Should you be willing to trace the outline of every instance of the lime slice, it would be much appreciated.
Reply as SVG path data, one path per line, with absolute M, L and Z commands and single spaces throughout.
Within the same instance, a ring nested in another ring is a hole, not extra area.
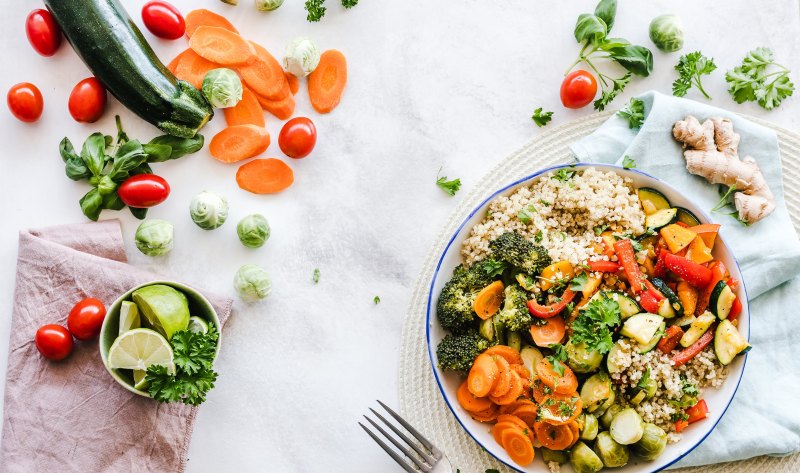
M 152 365 L 162 365 L 167 367 L 170 372 L 174 372 L 173 352 L 168 341 L 161 334 L 149 329 L 138 328 L 126 332 L 117 338 L 112 345 L 108 354 L 108 363 L 110 368 L 117 369 L 145 370 Z
M 192 316 L 189 320 L 188 330 L 192 332 L 199 333 L 207 333 L 209 328 L 207 322 L 201 318 L 196 316 Z
M 141 319 L 138 307 L 135 303 L 128 301 L 123 301 L 120 309 L 119 322 L 119 336 L 132 329 L 141 328 Z
M 138 390 L 146 390 L 149 384 L 145 379 L 146 371 L 144 370 L 133 370 L 134 388 Z
M 146 286 L 133 292 L 132 298 L 151 327 L 163 335 L 169 340 L 174 333 L 187 328 L 190 316 L 187 298 L 183 293 L 169 286 L 156 284 L 157 285 Z

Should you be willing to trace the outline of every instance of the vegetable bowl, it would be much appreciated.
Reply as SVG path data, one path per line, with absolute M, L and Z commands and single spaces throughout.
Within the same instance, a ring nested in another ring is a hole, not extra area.
M 739 386 L 749 348 L 749 314 L 746 291 L 737 262 L 707 215 L 680 192 L 649 174 L 610 165 L 576 164 L 544 169 L 498 190 L 472 211 L 453 235 L 440 258 L 432 281 L 427 306 L 427 340 L 434 376 L 447 405 L 466 432 L 486 451 L 516 471 L 535 472 L 560 471 L 595 472 L 609 468 L 624 472 L 658 472 L 681 459 L 703 441 L 720 420 Z

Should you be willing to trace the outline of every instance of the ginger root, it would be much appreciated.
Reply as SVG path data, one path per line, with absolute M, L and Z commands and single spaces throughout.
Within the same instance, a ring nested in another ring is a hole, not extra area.
M 711 183 L 735 187 L 734 203 L 740 220 L 748 224 L 754 223 L 772 213 L 776 206 L 774 196 L 755 160 L 750 156 L 740 159 L 737 152 L 741 136 L 734 132 L 731 119 L 711 118 L 701 124 L 694 116 L 688 116 L 683 120 L 676 122 L 673 128 L 673 137 L 687 148 L 684 152 L 687 170 L 692 174 L 703 177 Z

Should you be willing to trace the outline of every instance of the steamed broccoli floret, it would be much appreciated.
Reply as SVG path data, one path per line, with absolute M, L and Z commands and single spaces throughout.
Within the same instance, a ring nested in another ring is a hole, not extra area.
M 437 356 L 440 368 L 444 370 L 451 370 L 464 372 L 468 371 L 472 366 L 474 359 L 493 344 L 479 335 L 478 332 L 473 329 L 461 334 L 455 335 L 449 334 L 440 342 L 437 348 Z
M 514 232 L 507 232 L 490 242 L 489 247 L 494 258 L 503 261 L 516 267 L 529 274 L 536 274 L 549 265 L 552 261 L 544 247 L 536 245 L 518 233 Z
M 473 308 L 473 303 L 479 291 L 492 282 L 492 278 L 487 275 L 480 264 L 475 264 L 468 269 L 461 266 L 457 267 L 454 271 L 452 279 L 446 283 L 440 294 L 437 305 L 437 313 L 441 326 L 448 331 L 455 333 L 462 333 L 471 327 L 476 318 Z
M 527 293 L 520 287 L 515 284 L 505 287 L 504 294 L 505 297 L 503 307 L 499 314 L 500 320 L 507 329 L 514 332 L 523 331 L 529 331 L 533 322 L 532 317 L 527 307 L 528 297 Z

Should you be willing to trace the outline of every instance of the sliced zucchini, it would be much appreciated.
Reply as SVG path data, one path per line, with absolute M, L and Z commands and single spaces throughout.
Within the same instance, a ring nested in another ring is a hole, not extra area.
M 750 345 L 739 332 L 736 326 L 728 320 L 722 320 L 718 326 L 715 333 L 714 345 L 715 353 L 719 361 L 723 365 L 729 365 L 737 355 L 747 351 Z
M 623 335 L 634 340 L 638 343 L 643 344 L 648 344 L 656 334 L 664 320 L 662 316 L 646 313 L 641 313 L 632 316 L 625 321 L 620 332 Z
M 676 207 L 677 213 L 678 222 L 682 222 L 690 227 L 698 225 L 702 222 L 689 210 L 681 207 Z
M 560 464 L 564 464 L 569 460 L 567 452 L 560 450 L 551 450 L 542 446 L 541 450 L 542 458 L 545 464 L 552 462 Z
M 644 424 L 639 414 L 632 408 L 624 408 L 613 416 L 609 430 L 612 438 L 618 443 L 624 445 L 630 445 L 636 443 L 642 438 L 644 431 Z
M 540 350 L 534 347 L 529 345 L 525 345 L 520 351 L 520 355 L 523 361 L 523 365 L 528 371 L 533 376 L 535 376 L 535 367 L 544 357 Z
M 675 319 L 671 324 L 676 325 L 680 327 L 685 327 L 690 325 L 696 320 L 696 316 L 692 315 L 686 315 Z
M 517 351 L 521 351 L 522 341 L 522 335 L 518 332 L 510 331 L 506 331 L 506 345 L 516 350 Z
M 671 207 L 670 203 L 666 197 L 660 192 L 654 189 L 644 187 L 638 189 L 637 192 L 638 196 L 647 215 L 650 214 L 646 211 L 649 209 L 655 209 L 655 211 L 666 209 Z M 646 201 L 650 204 L 645 204 Z
M 580 416 L 579 424 L 581 425 L 580 432 L 580 439 L 582 440 L 591 441 L 595 439 L 598 433 L 599 429 L 599 423 L 597 417 L 592 414 L 583 412 Z
M 640 390 L 636 391 L 634 396 L 630 398 L 630 402 L 634 405 L 638 405 L 645 400 L 646 394 L 647 393 L 643 390 Z
M 567 363 L 574 372 L 581 373 L 589 373 L 597 370 L 603 362 L 603 354 L 598 351 L 592 351 L 588 349 L 585 343 L 574 343 L 571 339 L 564 345 L 568 356 Z
M 709 302 L 709 307 L 714 314 L 721 320 L 726 320 L 737 297 L 730 288 L 724 281 L 719 281 L 712 291 Z
M 612 298 L 619 304 L 620 308 L 621 317 L 623 320 L 633 315 L 641 312 L 640 307 L 634 299 L 621 292 L 615 291 L 599 291 L 592 296 L 589 301 L 590 302 L 600 297 L 606 296 Z
M 608 354 L 606 362 L 608 372 L 611 374 L 618 373 L 623 371 L 624 367 L 620 365 L 618 359 L 622 354 L 622 349 L 619 341 L 617 341 L 612 347 Z
M 667 285 L 665 281 L 659 278 L 653 278 L 649 280 L 669 301 L 676 314 L 681 314 L 685 311 L 679 298 L 673 290 Z
M 680 340 L 680 345 L 685 348 L 690 346 L 703 336 L 703 335 L 716 320 L 716 316 L 710 312 L 706 311 L 695 319 Z
M 666 326 L 666 322 L 662 321 L 659 327 L 654 335 L 647 343 L 643 344 L 637 344 L 635 347 L 636 352 L 642 354 L 647 353 L 653 350 L 664 335 Z
M 662 209 L 652 214 L 645 217 L 645 226 L 649 229 L 657 230 L 677 221 L 677 209 L 673 208 L 666 209 Z
M 633 404 L 637 405 L 654 397 L 658 387 L 656 381 L 648 377 L 644 382 L 640 382 L 633 388 L 632 392 L 634 395 L 630 401 Z
M 603 372 L 599 372 L 588 378 L 584 383 L 580 392 L 580 397 L 584 408 L 589 412 L 595 411 L 613 395 L 612 383 L 608 375 Z
M 658 302 L 658 309 L 657 314 L 667 319 L 675 318 L 677 314 L 669 300 L 665 298 Z

